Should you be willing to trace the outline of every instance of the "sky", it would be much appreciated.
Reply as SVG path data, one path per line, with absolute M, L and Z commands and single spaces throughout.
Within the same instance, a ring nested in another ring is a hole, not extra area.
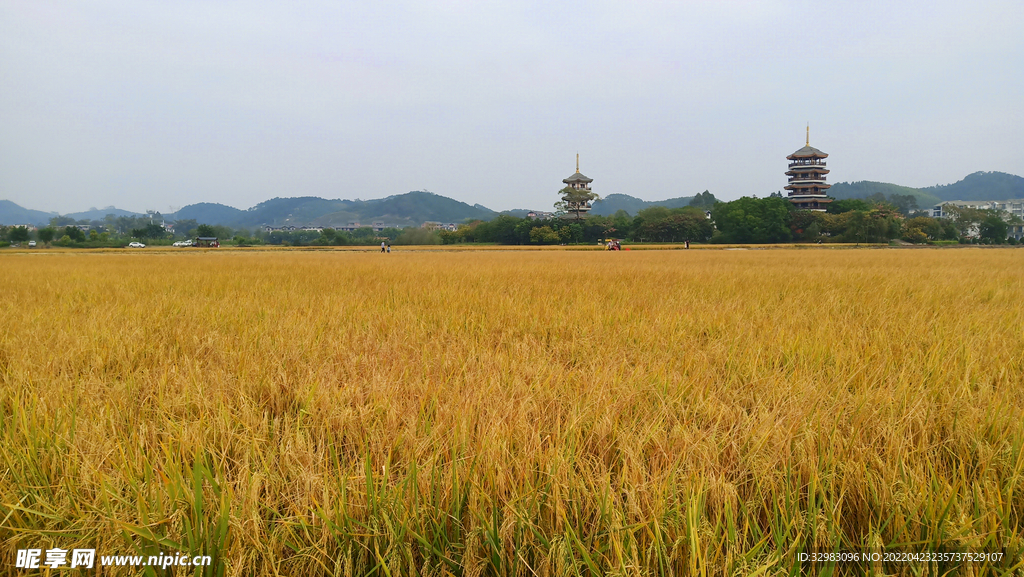
M 580 154 L 580 168 L 600 196 L 621 192 L 653 201 L 710 191 L 720 199 L 767 195 L 785 186 L 786 155 L 803 146 L 808 123 L 811 145 L 829 153 L 830 182 L 870 180 L 920 187 L 954 182 L 975 171 L 1024 172 L 1024 1 L 844 1 L 824 2 L 741 0 L 614 2 L 379 1 L 375 2 L 94 1 L 0 0 L 0 196 L 28 208 L 66 213 L 102 206 L 166 212 L 196 202 L 217 202 L 245 209 L 273 197 L 378 198 L 420 189 L 498 210 L 517 208 L 550 210 Z

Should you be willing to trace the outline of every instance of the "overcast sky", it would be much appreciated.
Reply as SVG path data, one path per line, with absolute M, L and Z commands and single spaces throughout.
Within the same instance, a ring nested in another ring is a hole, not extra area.
M 710 190 L 721 199 L 766 195 L 785 186 L 786 155 L 803 146 L 808 121 L 812 145 L 829 153 L 830 181 L 876 180 L 914 186 L 951 183 L 979 169 L 1024 174 L 1024 1 L 832 1 L 511 2 L 463 1 L 431 2 L 65 2 L 0 0 L 0 196 L 32 209 L 69 212 L 111 205 L 132 210 L 177 208 L 194 202 L 218 202 L 245 209 L 269 198 L 301 195 L 367 199 L 423 189 L 498 210 L 516 208 L 550 209 L 578 154 L 597 194 L 625 193 L 652 201 Z

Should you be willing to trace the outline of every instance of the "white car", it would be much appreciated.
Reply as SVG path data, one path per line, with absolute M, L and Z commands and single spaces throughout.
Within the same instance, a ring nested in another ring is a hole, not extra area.
M 29 241 L 28 246 L 31 248 L 33 248 L 37 246 L 37 245 L 36 241 L 32 240 L 34 241 Z
M 173 243 L 172 246 L 177 247 L 191 247 L 192 245 L 192 241 L 190 240 L 181 240 L 183 241 L 178 241 Z
M 133 241 L 128 244 L 128 247 L 133 248 L 145 248 L 146 245 L 142 243 Z

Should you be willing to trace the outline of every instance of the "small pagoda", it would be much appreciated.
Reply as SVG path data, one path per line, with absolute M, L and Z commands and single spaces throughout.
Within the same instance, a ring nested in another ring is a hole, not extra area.
M 590 195 L 591 191 L 590 183 L 594 180 L 582 174 L 579 169 L 579 155 L 577 152 L 576 159 L 576 172 L 561 181 L 568 187 L 585 194 L 580 195 L 565 195 L 563 199 L 566 214 L 573 214 L 577 219 L 585 216 L 591 209 Z
M 789 178 L 789 184 L 784 187 L 788 192 L 788 199 L 797 209 L 824 212 L 832 199 L 828 198 L 826 190 L 832 185 L 826 183 L 826 175 L 829 171 L 824 160 L 829 155 L 809 145 L 809 126 L 808 126 L 806 143 L 804 147 L 786 157 L 790 161 L 789 170 L 785 173 Z

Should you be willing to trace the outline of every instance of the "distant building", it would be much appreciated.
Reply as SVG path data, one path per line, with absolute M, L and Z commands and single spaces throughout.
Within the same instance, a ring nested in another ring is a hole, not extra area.
M 552 218 L 555 214 L 553 212 L 541 211 L 531 211 L 527 213 L 526 217 L 530 219 L 544 220 Z
M 422 228 L 433 231 L 449 231 L 453 232 L 457 230 L 458 226 L 456 223 L 444 223 L 432 221 L 427 221 L 423 223 Z
M 951 205 L 962 208 L 967 208 L 1003 211 L 1020 218 L 1024 218 L 1024 199 L 1011 199 L 1007 200 L 993 200 L 963 201 L 957 200 L 945 201 L 940 204 L 935 206 L 931 211 L 931 215 L 935 218 L 947 218 L 950 216 L 948 212 L 944 210 L 944 206 Z
M 380 232 L 388 228 L 399 228 L 398 225 L 386 224 L 383 222 L 375 222 L 371 225 L 362 225 L 357 222 L 350 222 L 344 226 L 337 227 L 336 230 L 342 231 L 353 232 L 361 228 L 370 228 L 375 232 Z
M 1008 225 L 1008 237 L 1011 237 L 1018 241 L 1024 240 L 1024 225 Z
M 784 187 L 788 191 L 788 199 L 797 209 L 824 212 L 832 199 L 828 198 L 826 191 L 832 186 L 826 183 L 826 176 L 829 172 L 824 160 L 829 155 L 809 145 L 809 125 L 807 131 L 807 139 L 804 147 L 786 157 L 790 161 L 789 169 L 785 174 L 789 177 L 788 185 Z
M 1009 199 L 1007 200 L 993 200 L 963 201 L 957 200 L 945 201 L 931 209 L 931 216 L 935 218 L 951 218 L 952 214 L 945 208 L 949 206 L 985 210 L 1001 211 L 1018 218 L 1024 218 L 1024 199 Z M 1010 224 L 1008 228 L 1008 236 L 1020 241 L 1024 238 L 1024 226 L 1017 224 Z M 969 231 L 967 236 L 976 237 L 979 233 L 976 227 Z
M 593 180 L 580 173 L 579 164 L 579 154 L 577 154 L 576 163 L 576 172 L 563 180 L 562 182 L 572 189 L 590 192 L 591 189 L 590 184 Z M 564 201 L 566 205 L 564 210 L 568 214 L 572 214 L 578 217 L 586 216 L 586 213 L 590 211 L 592 207 L 589 201 L 578 202 Z

